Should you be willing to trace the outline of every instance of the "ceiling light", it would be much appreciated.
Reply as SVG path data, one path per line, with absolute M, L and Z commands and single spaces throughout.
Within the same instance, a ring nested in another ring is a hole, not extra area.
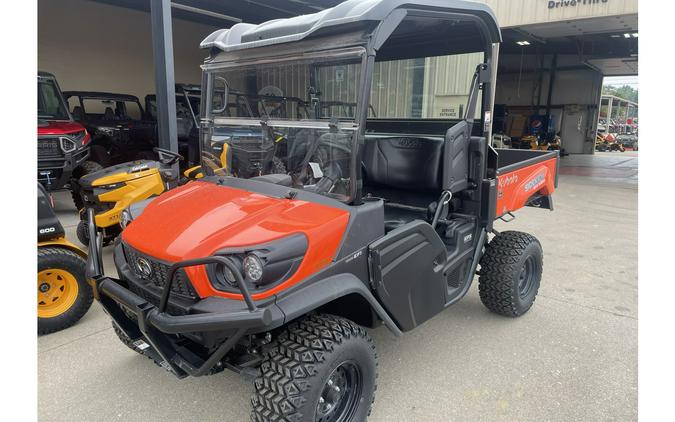
M 521 46 L 525 46 L 530 45 L 530 42 L 525 40 L 523 41 L 518 41 L 517 44 Z
M 638 38 L 638 33 L 636 32 L 637 33 L 633 33 L 632 36 L 634 38 Z
M 622 35 L 626 38 L 631 38 L 631 34 L 629 33 L 625 33 Z

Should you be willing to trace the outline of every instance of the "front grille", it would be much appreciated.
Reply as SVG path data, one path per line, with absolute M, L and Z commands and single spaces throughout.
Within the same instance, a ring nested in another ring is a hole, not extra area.
M 49 136 L 51 137 L 38 137 L 37 148 L 38 146 L 38 159 L 45 159 L 62 158 L 64 155 L 62 150 L 61 150 L 59 137 Z
M 131 270 L 138 279 L 146 282 L 150 285 L 162 290 L 168 281 L 167 278 L 170 265 L 138 252 L 133 248 L 123 243 L 123 248 L 125 256 Z M 197 295 L 186 274 L 182 268 L 175 273 L 173 282 L 171 286 L 171 293 L 186 298 L 193 299 L 197 299 Z M 143 275 L 138 267 L 137 263 L 141 257 L 150 263 L 151 271 L 149 276 Z

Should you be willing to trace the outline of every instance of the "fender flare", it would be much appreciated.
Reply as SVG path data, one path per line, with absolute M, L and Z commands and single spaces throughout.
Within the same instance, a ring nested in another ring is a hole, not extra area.
M 276 304 L 285 315 L 285 324 L 323 305 L 350 294 L 357 294 L 364 298 L 389 330 L 396 336 L 401 336 L 402 332 L 364 283 L 352 273 L 342 273 L 311 282 L 303 286 L 289 294 L 276 300 Z
M 64 237 L 59 238 L 41 242 L 38 242 L 38 248 L 49 247 L 53 247 L 53 246 L 66 248 L 74 252 L 86 260 L 87 258 L 87 253 L 82 249 L 69 241 Z

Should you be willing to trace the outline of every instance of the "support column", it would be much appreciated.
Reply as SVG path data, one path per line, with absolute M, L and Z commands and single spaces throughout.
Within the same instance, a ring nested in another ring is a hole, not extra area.
M 553 90 L 555 83 L 555 78 L 557 69 L 558 55 L 554 53 L 550 70 L 547 99 L 546 110 L 546 125 L 545 130 L 548 134 L 549 127 L 548 126 L 550 121 L 552 100 L 553 94 Z
M 174 66 L 172 34 L 171 5 L 170 0 L 151 0 L 151 19 L 155 80 L 159 147 L 176 152 L 178 152 Z
M 606 134 L 610 134 L 610 127 L 612 118 L 613 110 L 613 97 L 609 97 L 608 104 L 607 119 L 607 123 Z

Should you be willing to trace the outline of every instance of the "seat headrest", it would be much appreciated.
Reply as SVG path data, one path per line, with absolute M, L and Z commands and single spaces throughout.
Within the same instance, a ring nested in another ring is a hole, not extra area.
M 115 114 L 112 109 L 111 107 L 106 107 L 104 113 L 104 119 L 109 120 L 115 120 L 116 118 Z
M 77 120 L 81 120 L 85 118 L 85 116 L 83 108 L 80 106 L 75 106 L 72 111 L 73 117 Z

